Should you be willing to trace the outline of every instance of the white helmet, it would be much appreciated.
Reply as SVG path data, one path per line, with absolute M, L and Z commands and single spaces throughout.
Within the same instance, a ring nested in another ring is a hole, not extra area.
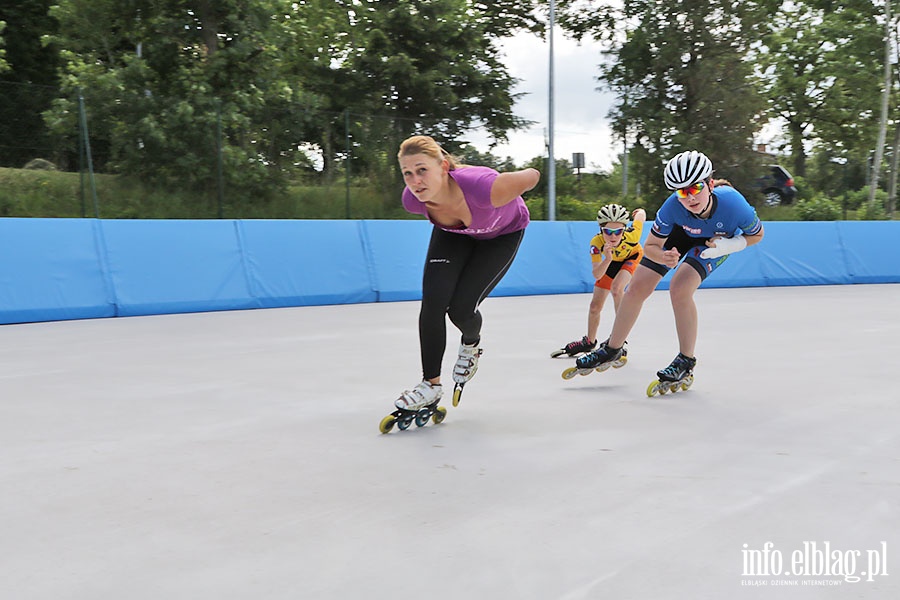
M 664 174 L 665 185 L 672 190 L 681 189 L 708 178 L 713 172 L 712 161 L 704 154 L 697 151 L 687 151 L 676 155 L 666 164 Z
M 598 224 L 602 226 L 609 222 L 621 222 L 627 224 L 629 215 L 627 208 L 619 204 L 613 203 L 605 205 L 598 210 L 597 217 Z

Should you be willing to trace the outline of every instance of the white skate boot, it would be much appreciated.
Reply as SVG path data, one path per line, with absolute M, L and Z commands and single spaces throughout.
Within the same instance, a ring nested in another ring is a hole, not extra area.
M 458 359 L 454 367 L 453 376 L 453 381 L 457 384 L 464 384 L 470 380 L 476 373 L 478 366 L 478 361 L 482 351 L 477 342 L 471 345 L 461 344 L 459 348 Z
M 441 384 L 432 384 L 427 381 L 422 381 L 411 390 L 405 390 L 395 402 L 397 408 L 411 411 L 415 411 L 423 407 L 436 403 L 442 398 L 443 390 Z

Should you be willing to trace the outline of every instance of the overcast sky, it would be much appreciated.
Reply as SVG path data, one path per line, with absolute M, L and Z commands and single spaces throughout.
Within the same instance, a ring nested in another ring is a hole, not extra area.
M 599 43 L 588 40 L 579 44 L 566 38 L 557 30 L 554 41 L 555 84 L 554 89 L 555 117 L 554 154 L 557 159 L 572 160 L 572 153 L 584 152 L 587 172 L 603 170 L 608 172 L 623 150 L 620 142 L 613 140 L 606 114 L 616 99 L 609 91 L 598 91 L 600 84 L 596 79 L 599 73 L 598 66 L 602 60 Z M 549 117 L 549 44 L 531 34 L 521 34 L 503 42 L 502 48 L 510 75 L 522 81 L 512 91 L 526 93 L 514 106 L 514 114 L 536 123 L 530 129 L 509 134 L 510 143 L 496 146 L 490 153 L 502 158 L 509 156 L 519 165 L 538 156 L 546 156 L 545 150 Z M 782 124 L 774 120 L 757 135 L 754 143 L 767 143 L 771 152 L 782 138 Z M 490 140 L 487 135 L 473 135 L 468 138 L 480 150 L 487 151 Z
M 554 154 L 557 159 L 572 160 L 572 154 L 578 152 L 585 153 L 586 171 L 609 170 L 622 149 L 619 143 L 613 141 L 606 116 L 615 98 L 607 91 L 597 91 L 599 84 L 596 79 L 601 58 L 599 44 L 587 41 L 580 44 L 564 38 L 557 30 L 554 40 L 554 93 L 555 115 Z M 549 44 L 534 36 L 522 34 L 504 42 L 502 46 L 509 73 L 521 81 L 514 91 L 527 93 L 514 106 L 515 115 L 536 122 L 530 129 L 510 134 L 508 144 L 498 146 L 490 151 L 497 157 L 511 156 L 518 166 L 537 156 L 544 156 L 549 118 Z M 489 138 L 472 135 L 472 143 L 481 150 L 488 150 Z

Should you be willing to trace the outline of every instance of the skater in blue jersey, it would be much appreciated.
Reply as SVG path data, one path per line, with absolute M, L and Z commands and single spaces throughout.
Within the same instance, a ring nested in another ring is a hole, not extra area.
M 644 255 L 620 303 L 609 339 L 592 352 L 575 361 L 578 368 L 590 368 L 613 362 L 620 358 L 625 340 L 638 318 L 644 302 L 669 270 L 675 268 L 669 289 L 679 343 L 679 353 L 669 366 L 658 372 L 659 382 L 673 385 L 656 391 L 664 393 L 691 375 L 696 359 L 694 354 L 698 328 L 698 317 L 694 294 L 702 282 L 732 254 L 757 243 L 764 237 L 763 227 L 754 209 L 738 191 L 729 186 L 714 188 L 713 167 L 709 158 L 701 152 L 689 151 L 678 154 L 667 163 L 664 173 L 665 184 L 673 192 L 658 211 L 649 236 L 644 245 Z

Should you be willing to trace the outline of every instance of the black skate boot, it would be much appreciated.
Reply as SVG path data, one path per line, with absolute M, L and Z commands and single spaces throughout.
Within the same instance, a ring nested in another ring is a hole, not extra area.
M 661 395 L 669 392 L 684 391 L 688 390 L 693 383 L 694 377 L 692 370 L 696 364 L 696 358 L 688 357 L 681 353 L 679 353 L 669 366 L 657 372 L 658 379 L 652 382 L 647 389 L 647 396 L 651 397 L 658 394 Z
M 576 359 L 576 366 L 580 369 L 588 369 L 600 367 L 600 366 L 613 363 L 621 358 L 623 353 L 623 348 L 614 349 L 609 346 L 608 342 L 604 342 L 595 350 L 583 356 Z
M 692 374 L 692 370 L 696 364 L 696 358 L 686 356 L 680 352 L 669 366 L 657 372 L 657 376 L 661 382 L 678 382 L 685 379 L 688 376 Z
M 581 340 L 577 340 L 569 343 L 564 347 L 551 353 L 551 358 L 556 358 L 566 354 L 569 357 L 575 357 L 579 355 L 593 350 L 597 345 L 596 341 L 592 342 L 585 335 Z
M 623 344 L 623 348 L 615 349 L 609 348 L 608 341 L 600 344 L 597 349 L 582 356 L 576 359 L 576 366 L 564 370 L 562 374 L 562 378 L 567 380 L 572 378 L 576 375 L 586 376 L 594 371 L 603 372 L 611 367 L 618 368 L 624 366 L 627 362 L 627 350 Z

